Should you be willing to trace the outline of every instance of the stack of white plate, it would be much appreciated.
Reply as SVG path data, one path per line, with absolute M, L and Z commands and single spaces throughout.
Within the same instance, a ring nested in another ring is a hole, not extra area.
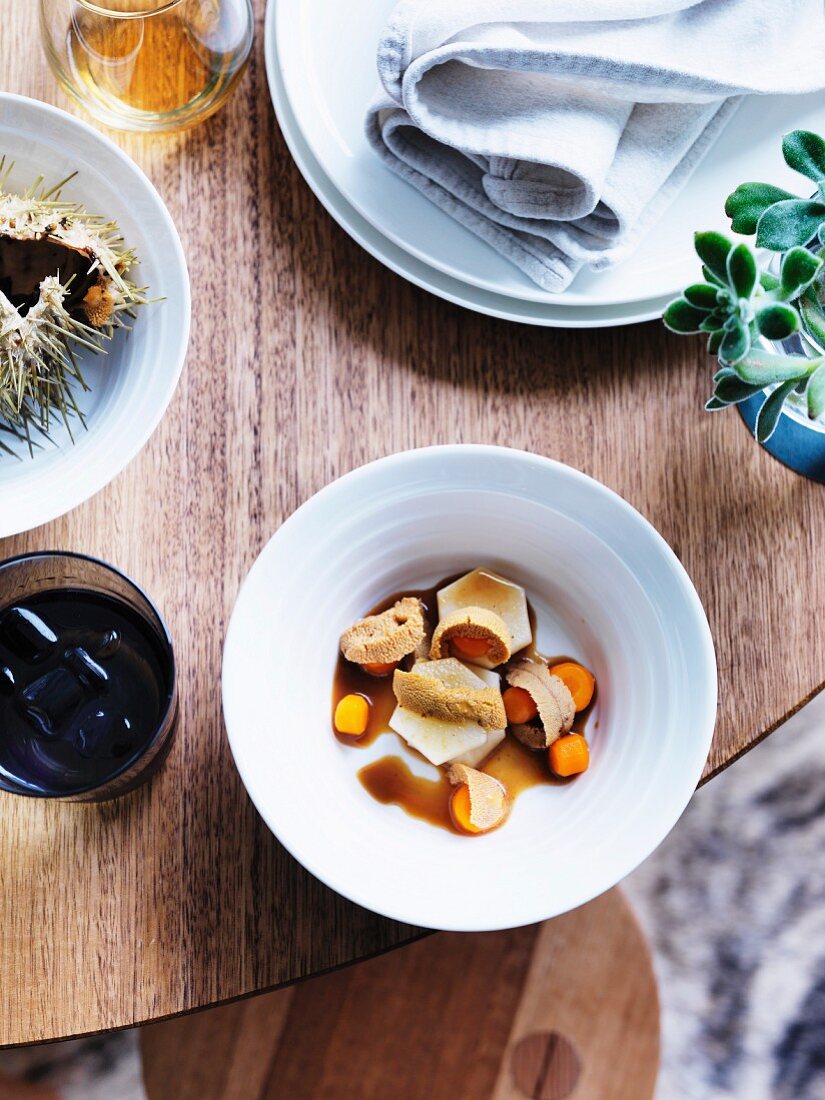
M 362 131 L 367 107 L 378 87 L 375 59 L 378 37 L 396 0 L 269 0 L 266 22 L 266 60 L 272 98 L 284 137 L 308 184 L 335 219 L 364 248 L 400 275 L 444 298 L 480 312 L 522 322 L 559 327 L 595 327 L 632 323 L 656 318 L 680 289 L 701 277 L 692 242 L 695 229 L 729 229 L 722 206 L 728 193 L 745 180 L 763 179 L 803 194 L 806 184 L 785 166 L 781 153 L 781 135 L 794 127 L 825 131 L 825 100 L 823 96 L 753 98 L 745 102 L 680 196 L 628 260 L 601 275 L 583 271 L 566 292 L 554 295 L 540 289 L 515 267 L 383 166 L 370 148 Z

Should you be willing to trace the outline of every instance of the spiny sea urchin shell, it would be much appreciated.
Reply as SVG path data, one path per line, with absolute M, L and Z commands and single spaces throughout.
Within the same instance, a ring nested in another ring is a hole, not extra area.
M 75 204 L 64 202 L 59 194 L 67 179 L 47 191 L 40 179 L 22 195 L 6 190 L 12 166 L 0 157 L 0 428 L 36 446 L 31 430 L 48 437 L 53 416 L 60 416 L 71 434 L 70 420 L 73 415 L 84 421 L 73 392 L 75 387 L 87 389 L 77 361 L 78 348 L 101 352 L 117 328 L 128 327 L 124 317 L 134 317 L 134 308 L 146 302 L 145 294 L 127 276 L 138 260 L 133 250 L 126 247 L 116 224 Z M 0 450 L 11 452 L 0 440 Z

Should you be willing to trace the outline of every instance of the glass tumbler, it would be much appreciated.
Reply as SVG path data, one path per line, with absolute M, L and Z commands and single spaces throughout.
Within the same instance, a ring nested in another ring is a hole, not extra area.
M 34 797 L 97 802 L 119 797 L 148 779 L 166 758 L 176 727 L 178 700 L 175 660 L 171 638 L 162 617 L 146 595 L 122 573 L 96 559 L 72 553 L 34 553 L 0 562 L 0 791 Z
M 40 0 L 40 22 L 43 45 L 52 70 L 66 92 L 104 124 L 115 128 L 138 131 L 180 130 L 191 126 L 213 114 L 231 94 L 247 63 L 253 41 L 254 23 L 250 0 Z

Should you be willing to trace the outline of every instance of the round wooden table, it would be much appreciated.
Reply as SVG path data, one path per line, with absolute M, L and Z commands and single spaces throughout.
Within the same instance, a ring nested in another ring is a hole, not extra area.
M 233 767 L 221 717 L 220 672 L 224 631 L 239 585 L 263 545 L 287 515 L 329 481 L 363 462 L 401 449 L 454 440 L 514 445 L 562 460 L 605 482 L 643 512 L 674 547 L 698 588 L 713 630 L 719 660 L 720 700 L 717 728 L 705 775 L 712 776 L 776 727 L 824 685 L 825 643 L 818 619 L 825 604 L 825 499 L 821 488 L 785 470 L 755 444 L 735 413 L 708 415 L 701 411 L 713 369 L 701 342 L 672 337 L 658 324 L 585 332 L 524 327 L 467 313 L 408 284 L 378 265 L 337 227 L 304 184 L 280 136 L 266 86 L 261 28 L 265 0 L 255 0 L 259 34 L 249 72 L 225 111 L 200 128 L 177 137 L 117 137 L 162 193 L 180 230 L 193 281 L 193 338 L 182 383 L 165 420 L 145 450 L 107 490 L 57 523 L 0 543 L 0 558 L 32 549 L 69 549 L 102 556 L 135 577 L 164 609 L 176 639 L 183 692 L 181 730 L 165 770 L 149 785 L 116 803 L 92 807 L 0 796 L 0 1045 L 51 1039 L 155 1019 L 290 982 L 398 946 L 421 931 L 380 918 L 337 897 L 295 863 L 260 822 Z M 3 88 L 64 105 L 40 51 L 36 4 L 0 0 L 0 70 Z

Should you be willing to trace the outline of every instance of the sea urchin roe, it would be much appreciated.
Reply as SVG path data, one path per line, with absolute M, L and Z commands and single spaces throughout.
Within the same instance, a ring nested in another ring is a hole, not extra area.
M 477 687 L 453 686 L 422 671 L 426 663 L 416 665 L 411 672 L 396 669 L 393 679 L 393 688 L 399 705 L 425 718 L 432 718 L 455 723 L 467 721 L 476 722 L 483 729 L 495 730 L 506 727 L 506 717 L 499 690 L 491 687 Z
M 396 732 L 415 750 L 436 766 L 459 759 L 471 766 L 475 766 L 489 754 L 504 734 L 503 725 L 498 731 L 486 730 L 473 718 L 458 720 L 453 716 L 447 720 L 418 712 L 404 706 L 396 695 L 397 706 L 389 721 L 390 728 Z M 434 692 L 440 693 L 441 689 L 427 684 L 427 680 L 439 682 L 447 696 L 459 697 L 466 702 L 469 693 L 488 688 L 500 688 L 497 674 L 476 668 L 472 670 L 454 658 L 435 661 L 422 661 L 415 664 L 412 670 L 413 676 L 401 686 L 411 688 L 410 694 L 404 697 L 415 706 L 426 707 Z
M 450 810 L 454 822 L 459 829 L 468 833 L 487 832 L 501 824 L 507 815 L 509 806 L 506 791 L 498 781 L 491 776 L 462 764 L 452 764 L 448 770 L 448 778 L 456 788 L 451 797 Z
M 533 639 L 525 591 L 522 587 L 487 569 L 477 568 L 437 590 L 439 620 L 443 621 L 455 612 L 468 608 L 483 608 L 497 615 L 506 625 L 511 653 L 515 653 L 529 645 Z
M 415 650 L 427 634 L 427 627 L 422 601 L 415 597 L 404 597 L 387 610 L 361 619 L 342 634 L 339 648 L 346 659 L 359 665 L 396 663 Z
M 500 616 L 487 608 L 471 606 L 461 608 L 442 617 L 433 634 L 430 656 L 434 659 L 448 658 L 454 651 L 459 656 L 468 659 L 483 659 L 485 665 L 496 666 L 510 660 L 512 632 Z
M 89 323 L 96 328 L 100 328 L 109 323 L 114 313 L 114 298 L 110 288 L 107 284 L 98 282 L 89 288 L 83 299 L 83 310 Z
M 362 736 L 366 731 L 369 724 L 370 708 L 369 702 L 363 695 L 350 694 L 343 697 L 336 706 L 334 714 L 334 721 L 335 729 L 341 734 L 357 737 Z
M 527 724 L 511 723 L 512 731 L 517 738 L 532 748 L 542 748 L 550 746 L 556 738 L 570 730 L 575 714 L 573 697 L 563 681 L 550 673 L 546 666 L 524 659 L 505 672 L 508 683 L 527 692 L 535 702 L 541 727 Z

